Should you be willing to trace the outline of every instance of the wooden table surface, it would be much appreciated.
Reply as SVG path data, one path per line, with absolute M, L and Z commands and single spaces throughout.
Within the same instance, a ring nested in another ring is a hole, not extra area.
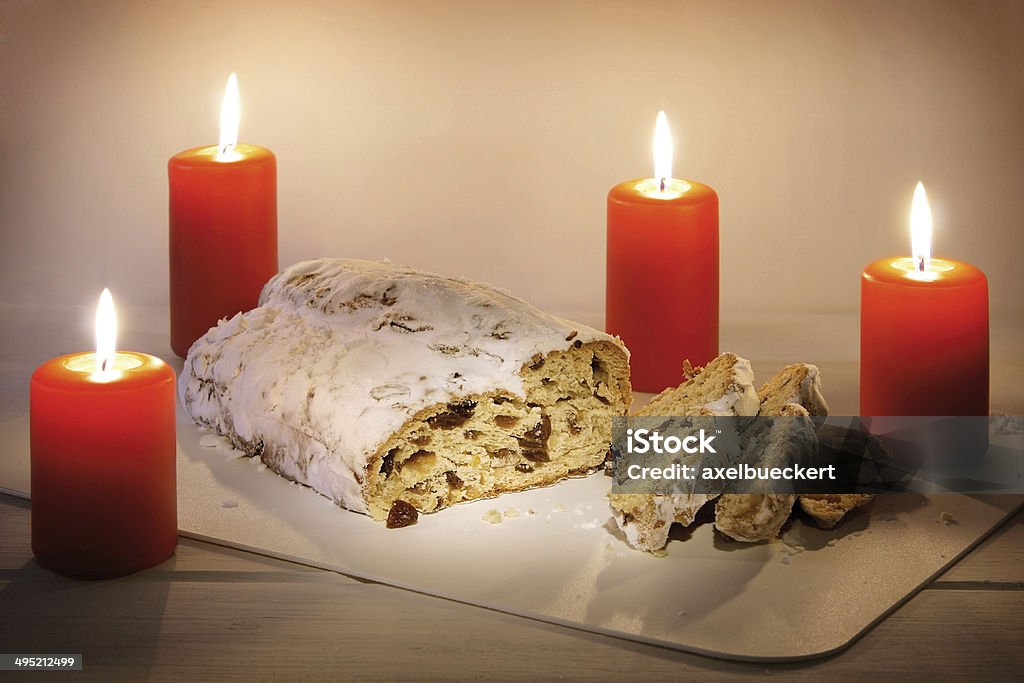
M 831 658 L 796 664 L 746 664 L 717 660 L 561 627 L 382 585 L 362 582 L 338 574 L 183 538 L 174 557 L 157 567 L 122 579 L 84 582 L 59 577 L 36 565 L 29 541 L 29 502 L 0 494 L 0 653 L 83 653 L 83 672 L 0 674 L 0 680 L 34 680 L 74 676 L 74 680 L 405 680 L 409 679 L 644 680 L 648 679 L 719 680 L 771 676 L 795 679 L 898 678 L 912 680 L 939 675 L 969 679 L 1008 680 L 1024 672 L 1024 512 L 1017 514 L 980 546 L 844 652 Z

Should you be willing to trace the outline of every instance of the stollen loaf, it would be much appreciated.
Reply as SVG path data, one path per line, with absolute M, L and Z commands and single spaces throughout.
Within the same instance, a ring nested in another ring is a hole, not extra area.
M 565 477 L 590 473 L 602 465 L 610 444 L 612 416 L 626 414 L 631 397 L 627 351 L 620 340 L 599 331 L 543 313 L 517 297 L 489 285 L 427 273 L 385 262 L 320 259 L 297 263 L 272 278 L 264 288 L 257 308 L 221 322 L 191 346 L 179 383 L 179 396 L 188 415 L 199 425 L 211 428 L 282 476 L 307 485 L 346 508 L 401 526 L 417 515 L 457 503 L 553 483 Z

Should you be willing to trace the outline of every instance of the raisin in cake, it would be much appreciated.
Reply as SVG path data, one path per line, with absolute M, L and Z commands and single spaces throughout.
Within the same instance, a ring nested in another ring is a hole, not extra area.
M 611 416 L 625 414 L 631 398 L 627 350 L 617 338 L 546 314 L 506 292 L 484 284 L 430 274 L 384 262 L 320 259 L 295 264 L 267 282 L 256 309 L 222 321 L 191 347 L 179 383 L 180 398 L 191 419 L 227 437 L 237 448 L 257 457 L 282 476 L 306 484 L 345 507 L 383 521 L 392 510 L 398 524 L 415 518 L 415 510 L 430 512 L 459 502 L 550 484 L 566 477 L 591 473 L 603 463 L 610 442 Z
M 665 389 L 634 415 L 640 416 L 732 416 L 756 414 L 759 405 L 750 362 L 731 353 L 724 353 L 702 368 L 687 373 L 689 378 L 677 387 Z M 673 521 L 688 526 L 702 506 L 716 497 L 712 494 L 697 492 L 673 494 L 609 494 L 609 501 L 616 524 L 630 545 L 639 549 L 653 552 L 665 548 Z

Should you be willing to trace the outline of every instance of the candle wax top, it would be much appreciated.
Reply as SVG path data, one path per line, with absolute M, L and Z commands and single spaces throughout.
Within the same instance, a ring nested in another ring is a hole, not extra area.
M 219 146 L 215 145 L 197 147 L 182 151 L 172 157 L 169 162 L 171 166 L 186 167 L 202 167 L 247 164 L 261 164 L 275 159 L 274 155 L 269 149 L 255 145 L 244 143 L 239 143 L 230 147 L 226 154 L 222 154 Z
M 969 263 L 948 259 L 930 258 L 924 271 L 919 270 L 918 261 L 912 258 L 884 258 L 871 263 L 864 269 L 863 278 L 881 283 L 915 287 L 964 287 L 986 282 L 986 277 L 982 271 Z
M 165 382 L 175 382 L 174 370 L 161 359 L 147 354 L 128 351 L 117 351 L 107 372 L 97 373 L 96 368 L 96 354 L 92 352 L 76 353 L 54 358 L 39 366 L 33 374 L 32 381 L 52 388 L 70 391 L 126 391 Z
M 674 199 L 681 196 L 691 189 L 691 185 L 687 181 L 672 178 L 664 180 L 665 184 L 662 188 L 662 179 L 650 178 L 643 180 L 636 184 L 636 190 L 644 195 L 653 199 L 664 200 Z
M 653 178 L 643 178 L 630 180 L 620 183 L 612 188 L 609 193 L 609 199 L 625 203 L 638 203 L 655 205 L 668 203 L 675 204 L 699 204 L 717 196 L 714 190 L 708 185 L 696 181 L 671 178 L 663 192 L 660 188 L 660 181 Z

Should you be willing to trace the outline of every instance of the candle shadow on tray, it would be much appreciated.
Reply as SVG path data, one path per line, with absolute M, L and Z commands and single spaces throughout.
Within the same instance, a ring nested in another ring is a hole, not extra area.
M 586 617 L 589 623 L 616 625 L 622 630 L 637 632 L 636 625 L 641 625 L 644 636 L 673 640 L 673 635 L 684 631 L 744 591 L 747 584 L 760 573 L 773 554 L 767 544 L 731 544 L 746 553 L 744 558 L 751 561 L 722 563 L 713 561 L 715 555 L 720 553 L 718 534 L 713 528 L 714 502 L 702 506 L 691 525 L 672 524 L 666 549 L 668 557 L 658 557 L 629 547 L 613 520 L 605 526 L 620 554 L 601 571 L 597 578 L 599 592 L 621 592 L 624 598 L 617 600 L 603 600 L 589 606 Z M 701 590 L 678 590 L 681 585 L 699 585 Z

